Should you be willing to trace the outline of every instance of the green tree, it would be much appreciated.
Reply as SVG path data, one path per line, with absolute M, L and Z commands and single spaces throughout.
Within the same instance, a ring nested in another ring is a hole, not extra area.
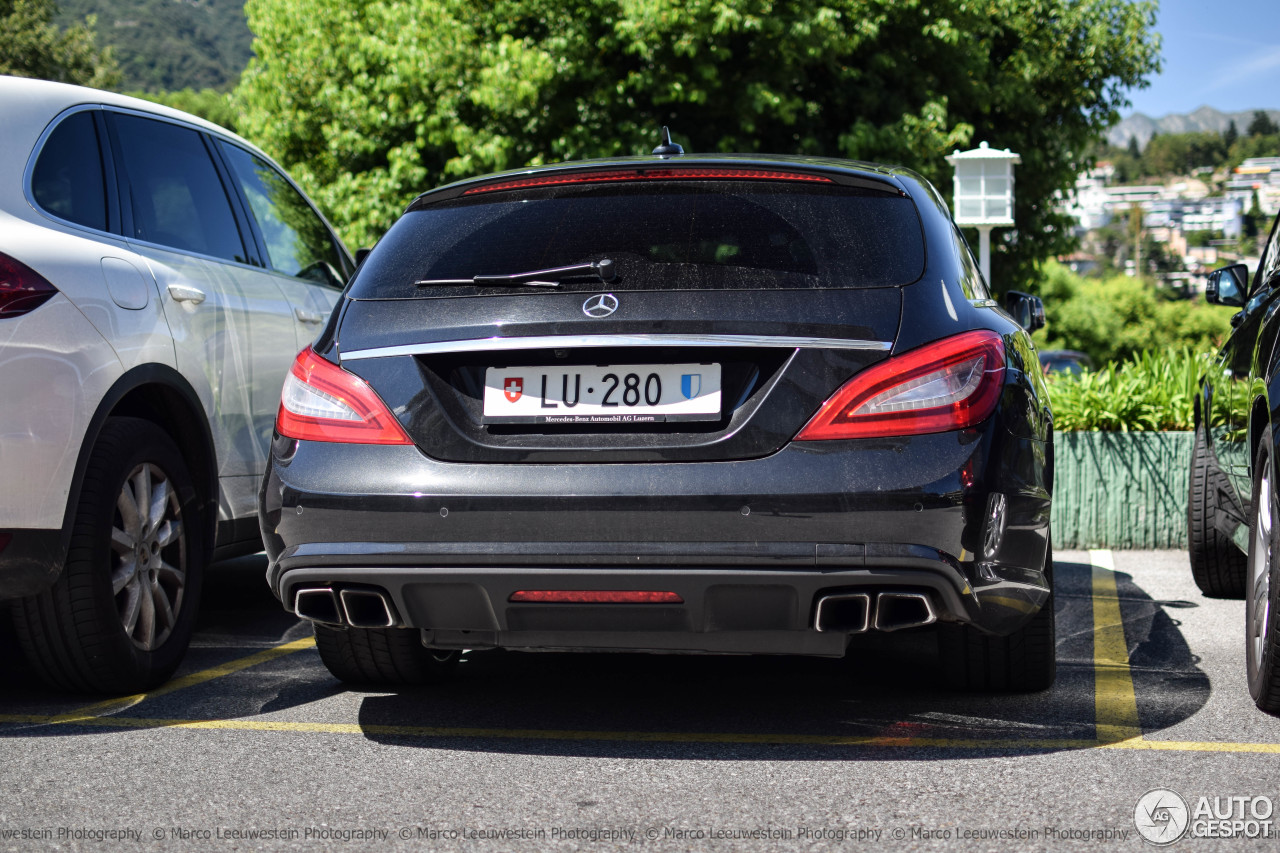
M 1265 111 L 1259 110 L 1254 112 L 1252 119 L 1247 130 L 1247 135 L 1251 137 L 1266 136 L 1274 135 L 1280 133 L 1280 129 Z
M 1152 285 L 1142 279 L 1119 274 L 1103 279 L 1081 278 L 1062 265 L 1051 261 L 1045 265 L 1039 288 L 1045 304 L 1047 326 L 1033 336 L 1041 350 L 1062 348 L 1083 351 L 1091 356 L 1098 367 L 1151 350 L 1162 353 L 1189 347 L 1195 352 L 1214 352 L 1231 329 L 1230 319 L 1237 309 L 1209 305 L 1201 300 L 1171 299 L 1162 297 Z
M 1223 143 L 1228 150 L 1234 145 L 1239 136 L 1238 128 L 1234 120 L 1231 120 L 1226 130 L 1223 135 Z
M 57 10 L 53 0 L 0 0 L 0 43 L 5 47 L 0 53 L 0 74 L 28 77 L 106 88 L 114 87 L 120 76 L 109 50 L 100 52 L 96 49 L 94 39 L 95 18 L 91 15 L 82 23 L 63 31 L 51 23 Z
M 1227 150 L 1220 135 L 1210 132 L 1154 135 L 1142 155 L 1143 173 L 1149 176 L 1185 175 L 1202 166 L 1215 166 L 1225 158 Z
M 193 114 L 233 131 L 237 129 L 238 114 L 232 102 L 229 94 L 212 89 L 195 90 L 188 88 L 175 91 L 149 92 L 142 91 L 126 93 L 132 96 L 144 99 Z
M 1069 189 L 1088 162 L 1092 144 L 1126 104 L 1125 92 L 1158 68 L 1153 3 L 1118 0 L 705 0 L 500 0 L 485 4 L 440 0 L 390 5 L 374 0 L 249 0 L 246 6 L 256 54 L 234 95 L 242 110 L 241 129 L 290 168 L 327 209 L 352 245 L 368 245 L 415 193 L 440 182 L 498 169 L 584 157 L 648 153 L 665 124 L 689 151 L 738 151 L 837 156 L 901 163 L 921 171 L 949 198 L 951 172 L 944 155 L 981 141 L 1018 151 L 1016 231 L 1002 232 L 993 249 L 993 278 L 1001 290 L 1029 280 L 1036 263 L 1071 246 L 1069 223 L 1053 204 L 1054 191 Z

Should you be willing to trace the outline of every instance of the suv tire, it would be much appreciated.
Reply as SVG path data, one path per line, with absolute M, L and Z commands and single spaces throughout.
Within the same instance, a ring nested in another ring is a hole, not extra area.
M 143 692 L 166 681 L 181 662 L 193 630 L 207 554 L 204 541 L 204 519 L 185 461 L 170 436 L 150 421 L 121 417 L 107 419 L 91 452 L 75 514 L 67 560 L 59 578 L 48 591 L 15 602 L 14 623 L 23 652 L 37 673 L 50 685 L 69 691 L 122 694 Z
M 1193 578 L 1198 588 L 1207 596 L 1221 598 L 1243 598 L 1246 590 L 1246 557 L 1233 542 L 1215 527 L 1219 511 L 1219 499 L 1228 486 L 1228 481 L 1209 451 L 1203 426 L 1196 428 L 1190 470 L 1188 504 L 1188 546 Z

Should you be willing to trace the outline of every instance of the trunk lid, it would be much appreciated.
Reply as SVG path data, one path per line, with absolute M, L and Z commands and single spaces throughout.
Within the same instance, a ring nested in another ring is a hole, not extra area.
M 342 366 L 365 379 L 383 398 L 424 453 L 441 460 L 475 462 L 543 462 L 724 461 L 764 456 L 783 447 L 832 393 L 858 371 L 887 357 L 901 320 L 901 289 L 887 287 L 843 290 L 763 291 L 521 291 L 482 296 L 348 301 L 341 321 L 339 348 Z M 589 317 L 583 306 L 603 294 L 613 295 L 617 308 L 607 317 Z M 715 385 L 720 390 L 718 401 L 700 402 Z

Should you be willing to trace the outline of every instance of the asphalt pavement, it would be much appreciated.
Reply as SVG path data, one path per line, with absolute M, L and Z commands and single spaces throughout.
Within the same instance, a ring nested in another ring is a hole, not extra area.
M 1182 848 L 1275 849 L 1280 793 L 1280 720 L 1257 711 L 1247 693 L 1243 663 L 1244 603 L 1204 598 L 1195 588 L 1182 552 L 1071 552 L 1056 554 L 1059 678 L 1052 691 L 1022 696 L 961 694 L 940 689 L 934 635 L 925 631 L 862 639 L 844 659 L 469 652 L 452 681 L 428 688 L 382 692 L 347 691 L 321 666 L 307 625 L 282 611 L 263 584 L 261 555 L 219 565 L 210 577 L 196 641 L 175 681 L 145 696 L 105 700 L 63 695 L 42 687 L 5 646 L 0 661 L 0 850 L 117 850 L 397 849 L 463 851 L 622 850 L 755 850 L 1141 848 L 1145 836 Z

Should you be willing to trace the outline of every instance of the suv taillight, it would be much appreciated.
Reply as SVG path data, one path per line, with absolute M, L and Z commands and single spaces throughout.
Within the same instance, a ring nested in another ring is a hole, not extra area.
M 1000 335 L 990 331 L 972 331 L 934 342 L 881 362 L 856 375 L 831 397 L 796 437 L 797 441 L 898 436 L 952 431 L 977 425 L 991 415 L 1000 396 L 1005 370 L 1004 344 Z
M 413 443 L 384 403 L 363 379 L 320 357 L 309 347 L 299 353 L 284 383 L 281 402 L 276 421 L 276 431 L 283 436 L 310 441 L 369 444 L 409 444 Z
M 24 315 L 38 307 L 58 293 L 57 289 L 46 279 L 24 264 L 8 255 L 0 253 L 0 319 Z

